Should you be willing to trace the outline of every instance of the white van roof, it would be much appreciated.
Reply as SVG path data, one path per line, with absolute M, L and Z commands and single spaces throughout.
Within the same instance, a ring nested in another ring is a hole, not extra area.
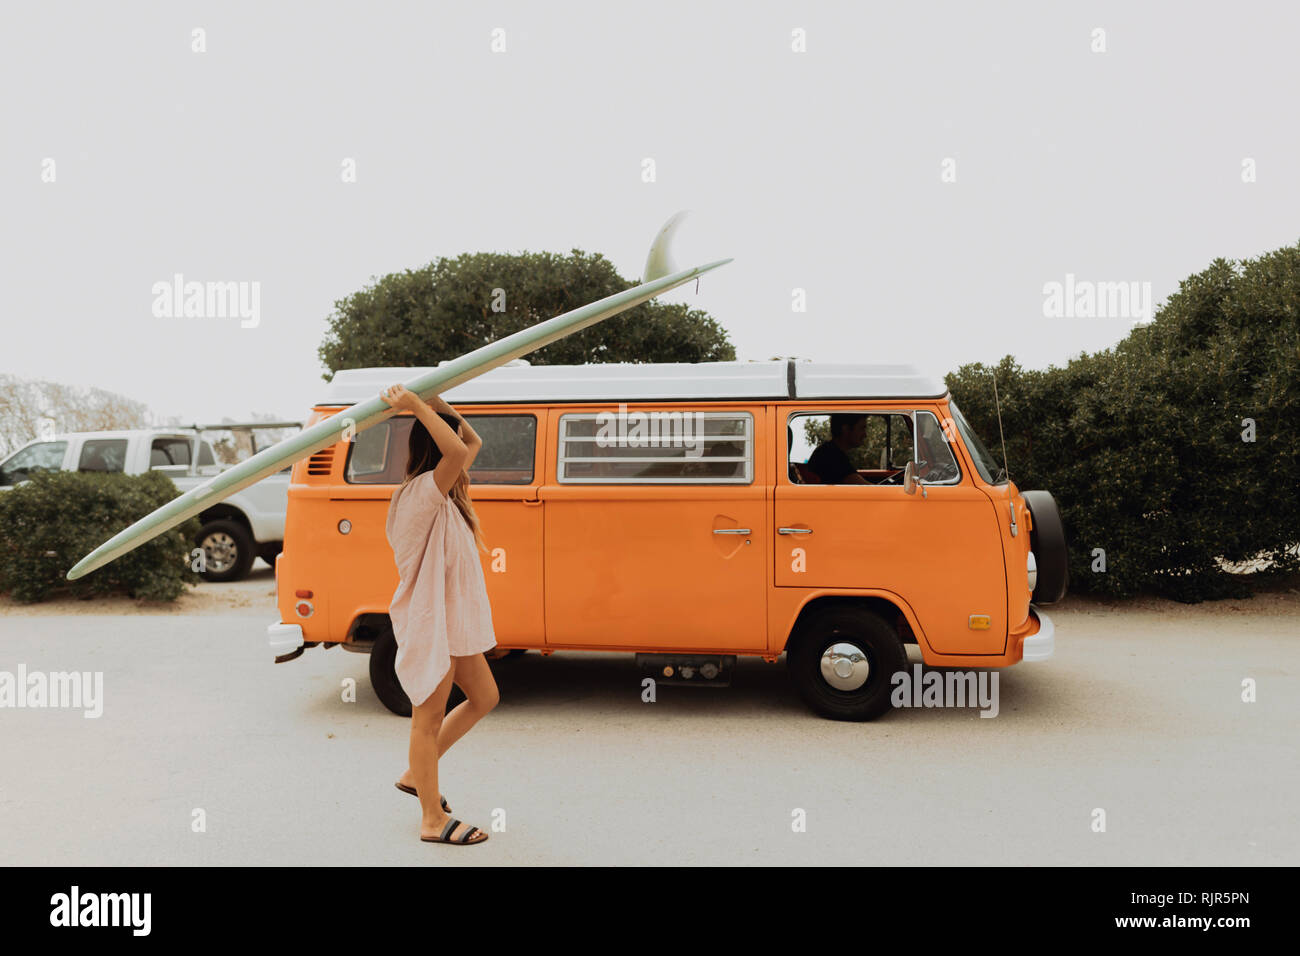
M 521 361 L 495 368 L 442 394 L 451 403 L 655 400 L 659 399 L 722 400 L 813 398 L 833 399 L 938 398 L 948 393 L 945 385 L 908 365 L 852 364 L 779 360 L 694 363 L 603 363 L 580 365 L 529 365 Z M 394 383 L 407 383 L 435 367 L 385 367 L 339 370 L 324 390 L 322 406 L 351 405 L 377 396 L 382 389 Z

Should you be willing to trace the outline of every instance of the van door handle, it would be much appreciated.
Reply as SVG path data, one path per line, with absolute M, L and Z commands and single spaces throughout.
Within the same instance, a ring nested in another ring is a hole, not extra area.
M 811 529 L 784 527 L 778 528 L 778 533 L 783 535 L 796 534 L 809 534 L 813 533 Z
M 751 534 L 751 529 L 745 528 L 738 528 L 736 529 L 717 529 L 713 530 L 713 534 L 728 534 L 747 535 Z
M 538 499 L 521 499 L 523 505 L 531 507 L 536 507 L 542 505 L 542 501 Z

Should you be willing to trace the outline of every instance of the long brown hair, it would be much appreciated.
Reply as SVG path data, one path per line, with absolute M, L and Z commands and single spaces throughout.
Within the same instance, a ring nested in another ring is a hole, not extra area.
M 423 423 L 416 417 L 412 422 L 408 443 L 408 459 L 403 486 L 413 478 L 436 467 L 443 457 L 442 452 Z M 479 520 L 468 493 L 469 483 L 468 473 L 462 469 L 448 496 L 455 504 L 473 532 L 478 548 L 484 552 L 489 552 L 482 534 Z M 438 413 L 454 432 L 458 432 L 460 420 L 454 416 L 444 413 Z

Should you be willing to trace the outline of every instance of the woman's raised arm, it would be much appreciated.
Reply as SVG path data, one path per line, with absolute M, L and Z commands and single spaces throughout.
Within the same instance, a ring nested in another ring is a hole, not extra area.
M 443 493 L 447 494 L 455 483 L 470 457 L 469 449 L 437 411 L 399 383 L 380 393 L 382 399 L 394 408 L 411 411 L 425 426 L 442 455 L 441 459 L 434 469 L 435 482 Z
M 431 401 L 436 411 L 452 415 L 460 420 L 460 433 L 463 441 L 468 451 L 468 455 L 462 467 L 467 471 L 472 467 L 472 463 L 483 446 L 482 439 L 472 427 L 467 419 L 439 395 L 435 395 Z

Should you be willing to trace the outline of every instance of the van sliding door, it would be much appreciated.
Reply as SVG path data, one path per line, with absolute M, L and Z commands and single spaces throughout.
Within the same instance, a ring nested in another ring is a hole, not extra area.
M 543 486 L 546 641 L 549 646 L 709 652 L 760 651 L 766 646 L 766 561 L 772 545 L 768 518 L 765 413 L 763 406 L 711 404 L 695 406 L 637 403 L 620 418 L 616 404 L 551 410 L 549 433 L 558 437 L 558 447 L 548 455 L 547 481 Z

